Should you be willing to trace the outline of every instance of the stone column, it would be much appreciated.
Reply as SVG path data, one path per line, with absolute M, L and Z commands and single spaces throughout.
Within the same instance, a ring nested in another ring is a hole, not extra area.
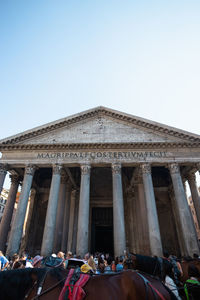
M 191 171 L 188 176 L 189 177 L 187 177 L 191 192 L 192 198 L 194 205 L 196 214 L 199 227 L 200 229 L 200 199 L 197 186 L 196 181 L 195 171 Z
M 54 237 L 54 252 L 56 252 L 56 253 L 61 250 L 62 235 L 63 229 L 64 213 L 66 197 L 66 186 L 67 178 L 65 174 L 62 174 L 61 179 L 60 189 L 59 196 L 57 212 L 56 221 L 56 227 L 55 231 L 56 233 Z
M 65 203 L 64 212 L 63 229 L 62 236 L 61 251 L 66 252 L 67 250 L 68 233 L 69 227 L 69 218 L 70 206 L 71 188 L 71 184 L 68 180 L 66 188 L 66 194 Z
M 162 256 L 162 245 L 160 233 L 159 225 L 156 206 L 154 191 L 151 173 L 151 168 L 150 164 L 146 163 L 141 165 L 142 171 L 142 175 L 143 179 L 145 196 L 147 212 L 148 229 L 149 233 L 149 237 L 151 254 L 153 255 Z
M 68 251 L 72 251 L 73 232 L 74 228 L 75 209 L 76 195 L 76 190 L 73 190 L 71 194 L 70 206 L 69 223 L 68 239 L 67 248 Z
M 5 164 L 0 164 L 0 195 L 3 187 L 3 186 L 7 171 L 7 165 Z
M 76 252 L 77 238 L 78 221 L 78 217 L 79 205 L 79 194 L 77 190 L 75 197 L 75 210 L 74 225 L 73 231 L 72 246 L 72 253 L 75 253 Z
M 21 243 L 20 252 L 21 253 L 23 253 L 26 249 L 27 244 L 29 237 L 29 233 L 30 227 L 33 211 L 34 201 L 35 203 L 36 189 L 32 187 L 28 203 L 24 225 L 24 231 Z
M 191 255 L 194 253 L 199 253 L 199 249 L 198 245 L 197 238 L 190 210 L 188 204 L 182 181 L 178 164 L 174 163 L 173 163 L 169 165 L 169 168 L 172 180 L 175 196 L 175 205 L 176 213 L 178 220 L 177 220 L 181 231 L 183 240 L 182 243 L 184 253 L 181 254 L 184 255 Z
M 12 218 L 14 206 L 15 205 L 17 190 L 18 192 L 19 181 L 19 177 L 16 175 L 10 175 L 11 181 L 11 186 L 9 192 L 8 197 L 4 211 L 2 219 L 0 225 L 0 249 L 4 252 L 5 252 L 6 244 Z
M 89 207 L 90 179 L 90 169 L 91 169 L 90 165 L 82 165 L 81 168 L 81 177 L 80 198 L 79 206 L 78 223 L 77 244 L 77 255 L 80 255 L 82 258 L 88 251 L 88 240 L 89 220 Z
M 7 251 L 8 256 L 12 256 L 14 253 L 18 253 L 20 245 L 22 235 L 25 216 L 29 197 L 31 187 L 34 173 L 35 171 L 35 167 L 31 165 L 28 165 L 25 169 L 25 175 L 23 181 L 21 193 L 20 195 L 17 209 L 13 224 L 11 230 Z
M 42 244 L 41 251 L 41 255 L 43 256 L 47 256 L 52 254 L 53 248 L 53 242 L 54 238 L 56 221 L 56 217 L 58 202 L 59 190 L 60 186 L 61 176 L 62 166 L 56 163 L 53 167 L 53 174 L 51 184 L 49 197 L 47 211 L 44 230 Z
M 121 165 L 116 163 L 117 164 L 112 164 L 112 169 L 113 189 L 113 215 L 114 235 L 114 250 L 115 256 L 119 256 L 124 254 L 124 250 L 126 250 L 126 240 L 125 233 L 124 212 L 123 193 L 122 186 L 121 169 Z

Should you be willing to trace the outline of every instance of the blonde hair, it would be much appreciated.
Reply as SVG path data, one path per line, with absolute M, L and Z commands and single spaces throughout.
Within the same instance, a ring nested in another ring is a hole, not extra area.
M 88 265 L 94 270 L 92 271 L 96 271 L 96 268 L 95 263 L 92 257 L 90 255 L 90 258 L 88 260 Z

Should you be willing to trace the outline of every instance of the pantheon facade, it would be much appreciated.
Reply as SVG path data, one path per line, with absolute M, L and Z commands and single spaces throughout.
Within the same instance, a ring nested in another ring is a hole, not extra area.
M 117 256 L 123 254 L 125 250 L 135 253 L 162 256 L 163 248 L 176 255 L 191 255 L 199 252 L 198 238 L 192 215 L 186 198 L 185 181 L 189 183 L 198 224 L 200 225 L 200 201 L 196 183 L 195 173 L 200 170 L 200 136 L 192 133 L 141 118 L 103 107 L 98 107 L 32 129 L 4 139 L 0 141 L 0 150 L 2 154 L 0 161 L 0 188 L 3 188 L 5 176 L 9 172 L 11 180 L 11 185 L 7 202 L 2 220 L 0 224 L 0 249 L 4 251 L 9 255 L 24 250 L 33 255 L 40 253 L 45 256 L 58 251 L 71 251 L 81 256 L 88 252 L 102 251 L 111 253 Z M 13 209 L 19 184 L 21 184 L 21 192 L 16 212 L 13 218 Z M 23 226 L 26 218 L 26 227 Z

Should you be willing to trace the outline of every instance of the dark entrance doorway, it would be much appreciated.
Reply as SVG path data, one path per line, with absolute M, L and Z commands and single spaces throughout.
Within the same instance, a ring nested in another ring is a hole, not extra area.
M 99 252 L 104 252 L 113 255 L 114 251 L 113 242 L 113 211 L 112 207 L 101 208 L 97 207 L 92 209 L 92 225 L 91 246 L 91 251 L 92 253 Z

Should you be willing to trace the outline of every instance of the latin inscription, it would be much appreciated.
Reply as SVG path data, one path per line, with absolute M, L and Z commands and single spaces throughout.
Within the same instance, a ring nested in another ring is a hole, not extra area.
M 38 159 L 137 159 L 156 158 L 163 158 L 167 157 L 166 152 L 154 152 L 156 151 L 150 152 L 132 152 L 126 151 L 128 152 L 59 152 L 47 153 L 49 152 L 43 153 L 38 153 L 37 156 Z

